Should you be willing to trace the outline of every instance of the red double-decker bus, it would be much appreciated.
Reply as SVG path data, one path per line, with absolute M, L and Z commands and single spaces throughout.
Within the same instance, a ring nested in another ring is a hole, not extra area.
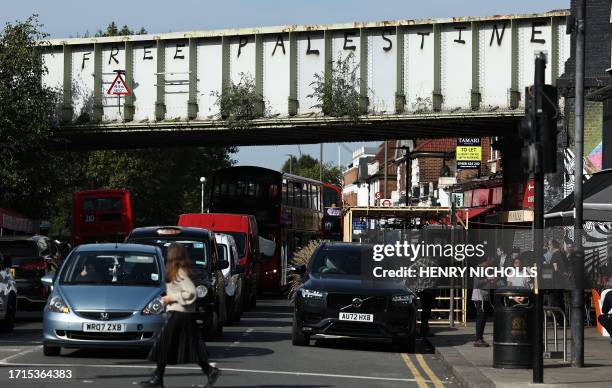
M 288 260 L 297 249 L 314 239 L 323 237 L 322 227 L 323 223 L 322 182 L 260 167 L 246 166 L 237 166 L 216 171 L 212 179 L 210 213 L 230 213 L 255 215 L 260 236 L 275 243 L 274 255 L 267 258 L 263 256 L 260 268 L 259 285 L 261 290 L 278 291 L 287 285 L 287 272 Z
M 342 191 L 339 187 L 327 183 L 323 183 L 323 203 L 324 207 L 323 222 L 323 235 L 325 239 L 340 241 L 342 241 L 343 226 L 342 209 L 343 204 L 342 201 Z
M 73 196 L 72 217 L 72 233 L 74 246 L 87 243 L 106 242 L 122 242 L 133 228 L 133 218 L 129 191 L 124 189 L 98 189 L 85 191 L 75 192 Z

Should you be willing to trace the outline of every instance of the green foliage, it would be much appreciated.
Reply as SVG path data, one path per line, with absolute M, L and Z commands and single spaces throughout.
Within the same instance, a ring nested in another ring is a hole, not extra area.
M 70 171 L 64 172 L 66 186 L 57 207 L 59 211 L 52 220 L 53 233 L 57 235 L 69 234 L 70 219 L 69 214 L 71 194 L 75 191 L 100 188 L 124 188 L 130 190 L 136 226 L 168 224 L 175 225 L 178 215 L 185 212 L 200 212 L 201 190 L 199 179 L 202 176 L 209 178 L 216 169 L 230 166 L 233 162 L 230 157 L 235 148 L 190 147 L 183 148 L 101 151 L 74 153 L 65 155 L 65 161 Z
M 324 115 L 338 117 L 348 117 L 354 121 L 358 120 L 360 115 L 359 108 L 359 80 L 358 73 L 359 65 L 356 63 L 354 53 L 350 52 L 344 59 L 340 57 L 335 61 L 332 67 L 332 73 L 330 77 L 326 77 L 325 74 L 315 73 L 314 80 L 311 84 L 313 87 L 313 93 L 307 97 L 316 99 L 317 103 L 313 107 L 321 109 Z
M 320 171 L 320 164 L 318 160 L 307 154 L 303 154 L 299 159 L 294 156 L 291 157 L 291 164 L 289 157 L 284 163 L 282 167 L 282 172 L 291 172 L 292 174 L 309 178 L 319 180 L 321 172 Z M 340 168 L 330 163 L 323 163 L 322 181 L 328 183 L 338 186 L 342 186 L 342 172 Z
M 105 31 L 99 29 L 94 36 L 99 37 L 118 36 L 133 35 L 143 35 L 148 33 L 143 27 L 137 32 L 135 32 L 126 25 L 124 25 L 120 30 L 117 25 L 113 20 L 107 27 Z
M 232 83 L 223 89 L 222 93 L 215 91 L 210 94 L 216 98 L 215 104 L 219 107 L 220 111 L 221 117 L 226 120 L 230 129 L 244 129 L 249 127 L 252 120 L 263 116 L 263 96 L 257 92 L 255 81 L 252 76 L 242 73 L 240 73 L 240 81 L 236 84 Z
M 53 156 L 50 152 L 50 141 L 54 126 L 58 92 L 42 86 L 41 78 L 47 71 L 42 61 L 38 41 L 45 39 L 36 15 L 22 22 L 8 23 L 0 33 L 0 206 L 11 208 L 35 217 L 43 216 L 50 203 L 53 186 Z

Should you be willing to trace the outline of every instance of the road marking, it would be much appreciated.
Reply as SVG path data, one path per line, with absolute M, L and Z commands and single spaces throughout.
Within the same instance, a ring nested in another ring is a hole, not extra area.
M 432 370 L 427 363 L 422 354 L 418 354 L 417 353 L 416 358 L 420 365 L 427 375 L 431 380 L 432 381 L 435 388 L 442 388 L 445 386 L 442 382 Z
M 407 353 L 401 353 L 401 356 L 405 363 L 408 367 L 415 378 L 418 386 L 420 388 L 428 388 L 428 386 L 418 369 L 414 364 Z
M 25 350 L 21 352 L 15 354 L 4 358 L 0 360 L 0 364 L 7 364 L 10 360 L 33 352 L 41 348 L 42 348 L 42 346 L 38 346 L 31 349 Z
M 354 375 L 332 374 L 305 372 L 262 370 L 241 369 L 229 368 L 219 368 L 223 371 L 265 374 L 322 377 L 350 379 L 385 381 L 410 382 L 417 382 L 420 387 L 427 388 L 426 382 L 432 382 L 424 380 L 420 376 L 421 385 L 418 379 L 385 377 L 379 376 L 364 376 Z M 69 364 L 53 363 L 45 364 L 23 363 L 13 363 L 0 360 L 0 365 L 13 366 L 46 367 L 71 367 L 94 368 L 113 368 L 136 369 L 155 369 L 154 365 L 149 366 L 129 365 L 97 364 Z M 165 370 L 200 370 L 200 367 L 167 366 Z

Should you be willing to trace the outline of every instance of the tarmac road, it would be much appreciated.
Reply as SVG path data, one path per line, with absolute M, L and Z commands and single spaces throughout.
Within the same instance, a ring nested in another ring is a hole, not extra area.
M 256 310 L 245 313 L 239 325 L 224 328 L 224 336 L 218 340 L 208 343 L 211 359 L 223 371 L 216 387 L 255 387 L 270 388 L 293 387 L 307 388 L 324 387 L 375 387 L 396 388 L 457 387 L 442 364 L 423 343 L 418 342 L 416 354 L 404 354 L 387 341 L 340 338 L 324 338 L 313 340 L 309 347 L 295 347 L 290 342 L 292 315 L 287 300 L 265 299 L 260 301 Z M 0 334 L 0 385 L 4 387 L 40 387 L 55 386 L 78 387 L 135 387 L 153 371 L 154 365 L 147 361 L 143 352 L 119 350 L 83 350 L 63 349 L 60 357 L 45 357 L 42 353 L 41 332 L 42 322 L 38 319 L 21 319 L 12 334 Z M 205 379 L 196 365 L 168 366 L 165 381 L 165 387 L 196 387 L 205 385 Z M 41 378 L 41 372 L 53 370 L 56 376 L 69 374 L 70 378 Z

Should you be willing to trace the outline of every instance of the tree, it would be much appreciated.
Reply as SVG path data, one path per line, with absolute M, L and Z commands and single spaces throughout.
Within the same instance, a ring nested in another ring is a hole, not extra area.
M 290 172 L 290 166 L 292 174 L 309 178 L 319 180 L 320 176 L 320 164 L 318 160 L 307 154 L 299 156 L 299 159 L 294 156 L 291 156 L 291 167 L 289 158 L 285 161 L 282 167 L 282 172 Z M 323 174 L 322 181 L 328 183 L 338 186 L 342 186 L 342 170 L 337 166 L 335 166 L 331 163 L 323 163 Z
M 311 84 L 314 92 L 307 97 L 313 98 L 318 102 L 313 107 L 321 109 L 324 115 L 339 117 L 347 117 L 354 121 L 358 121 L 360 115 L 359 106 L 359 101 L 360 95 L 358 90 L 359 84 L 358 70 L 360 65 L 356 63 L 354 54 L 351 51 L 344 59 L 339 57 L 334 61 L 330 76 L 322 73 L 315 73 L 314 80 Z
M 33 217 L 42 217 L 47 215 L 53 199 L 54 165 L 50 144 L 55 124 L 55 114 L 59 93 L 42 85 L 42 77 L 48 71 L 43 63 L 38 42 L 46 38 L 35 14 L 34 15 L 22 22 L 8 23 L 0 33 L 0 204 Z
M 97 37 L 119 36 L 132 35 L 136 34 L 137 35 L 143 35 L 148 33 L 143 27 L 137 32 L 135 32 L 125 25 L 119 30 L 117 25 L 113 20 L 107 27 L 105 31 L 99 29 L 95 35 Z

